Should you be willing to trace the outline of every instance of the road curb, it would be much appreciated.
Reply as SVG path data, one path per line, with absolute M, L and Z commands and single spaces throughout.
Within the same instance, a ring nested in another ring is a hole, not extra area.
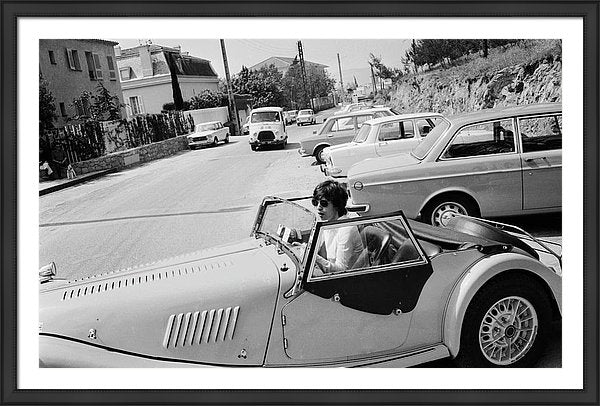
M 46 188 L 39 190 L 39 196 L 41 196 L 60 190 L 91 180 L 104 176 L 111 173 L 117 172 L 119 170 L 116 168 L 112 168 L 107 170 L 101 171 L 86 175 L 80 175 L 74 179 L 68 180 L 62 183 L 50 186 Z

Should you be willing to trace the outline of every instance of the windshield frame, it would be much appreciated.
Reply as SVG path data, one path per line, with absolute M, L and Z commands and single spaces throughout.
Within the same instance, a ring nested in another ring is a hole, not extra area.
M 422 138 L 422 141 L 413 148 L 410 153 L 413 157 L 421 161 L 424 160 L 439 141 L 447 132 L 452 126 L 450 121 L 442 117 L 442 120 L 428 133 L 426 137 Z M 421 149 L 425 150 L 421 154 Z M 419 154 L 415 151 L 419 150 Z
M 306 260 L 308 253 L 308 247 L 310 246 L 318 220 L 316 214 L 312 211 L 294 202 L 304 200 L 310 200 L 313 196 L 305 196 L 286 199 L 274 196 L 266 196 L 259 207 L 250 235 L 255 238 L 263 237 L 267 242 L 276 244 L 278 248 L 286 249 L 287 254 L 293 256 L 302 266 Z M 298 257 L 292 248 L 292 243 L 283 241 L 282 237 L 275 233 L 264 232 L 260 230 L 264 220 L 268 207 L 275 204 L 287 204 L 292 207 L 297 208 L 308 214 L 312 217 L 312 224 L 310 229 L 310 233 L 308 237 L 308 241 L 304 247 L 301 257 Z
M 374 126 L 368 123 L 368 121 L 362 123 L 355 136 L 352 140 L 352 142 L 357 143 L 363 143 L 369 138 L 369 134 L 370 134 Z M 359 135 L 363 134 L 363 133 L 367 134 L 363 138 L 359 138 Z M 362 130 L 365 129 L 368 128 L 368 130 Z

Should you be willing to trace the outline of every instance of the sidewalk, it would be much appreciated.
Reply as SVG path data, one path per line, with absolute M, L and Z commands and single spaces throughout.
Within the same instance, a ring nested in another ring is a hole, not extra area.
M 70 187 L 90 180 L 98 178 L 107 174 L 116 172 L 118 170 L 115 168 L 106 170 L 89 173 L 83 175 L 79 175 L 73 179 L 59 179 L 39 182 L 39 196 L 40 196 Z

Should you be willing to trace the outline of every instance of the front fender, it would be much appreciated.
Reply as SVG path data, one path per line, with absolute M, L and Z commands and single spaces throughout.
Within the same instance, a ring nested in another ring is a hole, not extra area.
M 516 252 L 492 255 L 482 259 L 461 275 L 454 287 L 449 298 L 444 312 L 443 329 L 443 342 L 448 348 L 453 358 L 459 353 L 461 332 L 466 311 L 473 298 L 483 285 L 495 277 L 502 277 L 502 273 L 517 270 L 531 274 L 548 287 L 552 294 L 549 299 L 554 301 L 561 312 L 562 304 L 562 290 L 561 277 L 537 260 Z

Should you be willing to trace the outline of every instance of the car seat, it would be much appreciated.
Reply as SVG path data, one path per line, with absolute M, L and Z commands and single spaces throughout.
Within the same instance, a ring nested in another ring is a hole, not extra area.
M 368 266 L 375 266 L 387 263 L 389 263 L 389 258 L 387 257 L 388 249 L 391 239 L 390 234 L 387 232 L 375 226 L 370 225 L 363 228 L 360 233 L 366 249 L 361 256 L 361 260 L 365 255 L 368 262 Z M 357 263 L 361 263 L 360 259 Z

